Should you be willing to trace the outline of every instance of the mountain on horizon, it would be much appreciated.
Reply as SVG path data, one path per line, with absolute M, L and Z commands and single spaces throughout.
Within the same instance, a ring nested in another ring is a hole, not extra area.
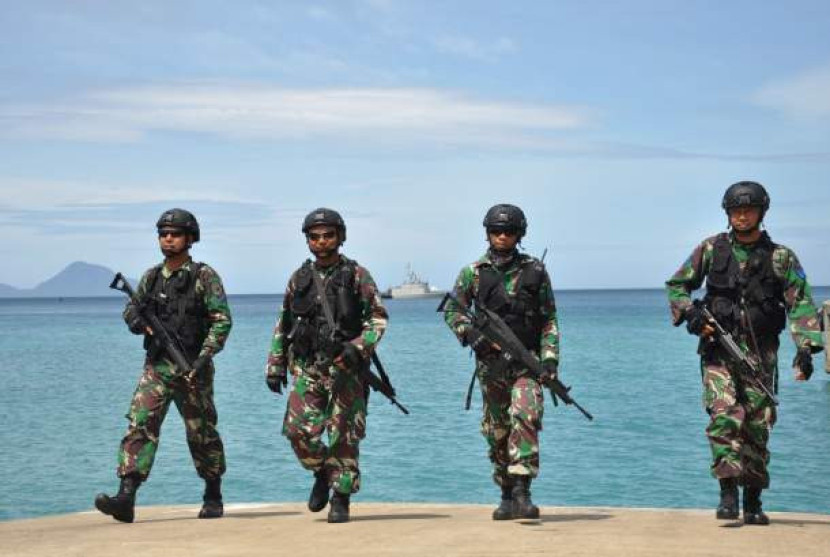
M 108 288 L 116 272 L 104 266 L 77 261 L 70 264 L 54 276 L 30 289 L 20 289 L 4 284 L 0 284 L 0 297 L 84 297 L 113 296 L 122 296 L 124 295 Z M 135 281 L 130 282 L 135 285 Z

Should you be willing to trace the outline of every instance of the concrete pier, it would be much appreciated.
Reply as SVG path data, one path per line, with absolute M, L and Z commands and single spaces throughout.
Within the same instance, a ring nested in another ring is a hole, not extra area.
M 345 524 L 326 524 L 326 511 L 313 515 L 300 503 L 243 505 L 227 505 L 224 519 L 199 521 L 197 506 L 138 507 L 134 524 L 121 524 L 95 511 L 0 523 L 0 555 L 7 557 L 80 556 L 84 557 L 225 556 L 409 556 L 489 556 L 538 555 L 604 557 L 648 556 L 663 557 L 750 555 L 754 557 L 830 556 L 830 514 L 769 513 L 773 522 L 769 527 L 745 526 L 739 521 L 715 521 L 713 510 L 685 510 L 553 507 L 543 508 L 540 521 L 492 522 L 490 506 L 423 504 L 385 504 L 356 502 L 352 507 L 352 522 Z

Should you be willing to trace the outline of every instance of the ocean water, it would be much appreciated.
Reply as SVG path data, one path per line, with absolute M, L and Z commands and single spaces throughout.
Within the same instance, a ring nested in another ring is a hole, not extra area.
M 665 294 L 659 290 L 635 291 L 565 291 L 556 293 L 562 332 L 562 379 L 573 387 L 572 396 L 596 417 L 589 423 L 574 408 L 547 404 L 541 441 L 541 474 L 533 486 L 534 499 L 541 505 L 712 508 L 719 489 L 709 474 L 709 457 L 694 337 L 670 326 Z M 129 334 L 120 317 L 123 299 L 0 299 L 0 521 L 90 509 L 97 491 L 116 491 L 115 455 L 126 426 L 124 417 L 143 362 L 140 338 Z M 490 466 L 479 430 L 481 402 L 477 391 L 471 411 L 463 411 L 463 401 L 473 364 L 468 351 L 459 346 L 435 310 L 438 300 L 394 301 L 387 301 L 391 325 L 378 350 L 410 415 L 405 416 L 375 393 L 371 398 L 367 439 L 361 444 L 363 485 L 354 501 L 496 503 L 500 494 L 490 479 Z M 225 502 L 304 501 L 312 478 L 300 468 L 280 430 L 286 400 L 269 392 L 264 383 L 264 363 L 279 296 L 235 296 L 230 298 L 235 322 L 226 350 L 217 357 L 216 399 L 229 467 L 224 482 Z M 779 421 L 772 435 L 772 486 L 763 499 L 768 510 L 830 512 L 830 378 L 823 370 L 823 355 L 815 358 L 817 370 L 811 382 L 796 384 L 788 365 L 794 354 L 792 343 L 785 337 L 781 352 L 782 372 Z M 161 445 L 150 480 L 139 490 L 139 504 L 199 504 L 203 483 L 193 471 L 179 414 L 172 406 L 162 431 Z M 830 288 L 815 289 L 816 302 L 830 298 Z

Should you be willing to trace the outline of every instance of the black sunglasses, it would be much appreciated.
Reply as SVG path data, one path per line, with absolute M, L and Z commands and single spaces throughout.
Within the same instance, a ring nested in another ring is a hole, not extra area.
M 492 228 L 487 230 L 488 234 L 494 236 L 504 235 L 510 237 L 514 237 L 518 235 L 518 230 L 511 228 L 506 229 L 500 228 L 496 229 Z
M 307 233 L 307 238 L 311 241 L 318 241 L 322 239 L 330 240 L 336 237 L 337 233 L 334 231 L 328 231 L 321 233 L 315 233 L 311 232 Z
M 184 231 L 178 230 L 158 230 L 158 238 L 163 238 L 167 236 L 171 236 L 174 238 L 178 238 L 184 236 Z

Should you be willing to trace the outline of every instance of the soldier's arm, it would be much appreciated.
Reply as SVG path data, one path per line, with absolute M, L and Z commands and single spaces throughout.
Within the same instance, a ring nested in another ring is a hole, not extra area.
M 475 272 L 472 266 L 467 266 L 462 269 L 454 283 L 453 290 L 458 302 L 449 298 L 445 306 L 444 320 L 462 344 L 465 345 L 467 332 L 472 325 L 470 319 L 461 312 L 458 308 L 459 303 L 470 309 L 474 295 L 475 277 Z
M 364 357 L 369 357 L 386 330 L 388 323 L 388 312 L 382 303 L 378 289 L 368 270 L 362 267 L 357 266 L 355 281 L 361 308 L 362 322 L 362 330 L 360 335 L 351 341 L 360 351 Z
M 267 359 L 266 372 L 268 376 L 276 377 L 281 375 L 286 368 L 287 364 L 287 356 L 286 352 L 287 346 L 286 338 L 290 331 L 293 319 L 290 309 L 294 293 L 293 276 L 288 285 L 283 299 L 283 303 L 278 314 L 273 334 Z
M 708 241 L 704 241 L 696 247 L 692 253 L 670 279 L 666 281 L 666 285 L 673 325 L 678 326 L 684 322 L 686 309 L 691 305 L 691 293 L 701 287 L 704 278 L 711 263 L 712 253 L 712 244 Z
M 127 302 L 125 308 L 122 313 L 122 316 L 125 322 L 129 325 L 138 315 L 138 309 L 130 298 Z M 144 273 L 135 289 L 135 295 L 138 300 L 143 300 L 147 294 L 147 282 L 150 271 L 149 270 Z
M 790 332 L 797 348 L 808 348 L 813 352 L 819 352 L 823 346 L 820 318 L 812 298 L 811 289 L 804 270 L 795 254 L 790 249 L 783 249 L 781 253 L 780 266 L 783 272 L 784 299 L 788 315 Z
M 559 362 L 560 333 L 558 324 L 555 300 L 551 281 L 549 276 L 546 271 L 544 280 L 539 293 L 539 299 L 542 317 L 543 319 L 541 332 L 540 355 L 540 361 L 544 362 L 548 361 Z
M 208 332 L 201 349 L 200 356 L 213 356 L 222 350 L 230 333 L 232 326 L 231 312 L 226 293 L 218 273 L 207 265 L 203 265 L 200 270 L 199 282 L 203 291 L 203 298 L 207 311 L 207 318 L 210 324 Z

